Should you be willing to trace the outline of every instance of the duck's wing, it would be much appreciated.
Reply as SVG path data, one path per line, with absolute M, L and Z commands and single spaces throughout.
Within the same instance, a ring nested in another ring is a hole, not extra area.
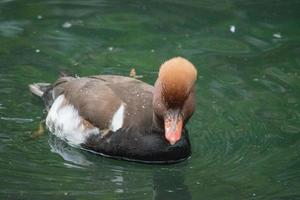
M 112 128 L 112 120 L 114 115 L 117 111 L 124 103 L 116 93 L 109 87 L 110 83 L 108 82 L 97 79 L 86 78 L 82 78 L 77 80 L 72 81 L 66 84 L 64 88 L 64 95 L 68 102 L 74 106 L 78 111 L 80 115 L 86 120 L 95 126 L 101 129 L 105 129 Z
M 106 75 L 101 75 L 97 76 L 82 78 L 62 77 L 56 81 L 52 90 L 48 95 L 54 97 L 54 99 L 62 94 L 67 104 L 72 104 L 82 118 L 92 125 L 101 129 L 109 129 L 114 131 L 122 127 L 128 128 L 132 126 L 141 124 L 146 125 L 151 124 L 152 120 L 152 87 L 138 80 L 126 77 Z

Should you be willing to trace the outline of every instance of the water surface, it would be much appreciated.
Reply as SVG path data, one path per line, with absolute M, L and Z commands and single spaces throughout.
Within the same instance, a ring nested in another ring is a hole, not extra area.
M 217 2 L 208 0 L 200 1 L 100 1 L 18 0 L 0 0 L 0 199 L 198 199 L 289 199 L 300 199 L 300 104 L 300 2 L 295 0 L 255 1 L 222 0 Z M 53 82 L 60 71 L 65 70 L 80 76 L 95 74 L 112 74 L 129 75 L 130 68 L 135 68 L 138 74 L 143 75 L 143 81 L 153 84 L 156 78 L 159 65 L 165 60 L 178 55 L 186 57 L 196 65 L 199 72 L 197 84 L 197 109 L 189 125 L 193 156 L 189 160 L 175 165 L 148 165 L 108 159 L 69 146 L 47 132 L 40 136 L 33 133 L 38 129 L 40 121 L 46 118 L 42 102 L 28 91 L 27 85 L 34 82 Z

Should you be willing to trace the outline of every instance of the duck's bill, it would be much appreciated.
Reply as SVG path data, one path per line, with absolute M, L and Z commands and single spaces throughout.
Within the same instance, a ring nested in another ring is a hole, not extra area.
M 183 121 L 179 113 L 181 111 L 177 110 L 169 110 L 167 114 L 164 119 L 165 131 L 165 137 L 169 142 L 172 146 L 173 145 L 181 138 L 182 132 Z

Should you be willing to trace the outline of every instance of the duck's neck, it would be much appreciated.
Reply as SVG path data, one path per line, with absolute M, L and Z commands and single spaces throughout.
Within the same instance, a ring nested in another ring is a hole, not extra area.
M 153 115 L 153 121 L 152 119 L 153 123 L 153 128 L 158 129 L 162 129 L 160 130 L 164 131 L 164 124 L 163 120 L 158 117 L 154 112 Z
M 163 112 L 162 96 L 161 97 L 162 90 L 161 83 L 159 79 L 157 79 L 154 85 L 153 96 L 152 109 L 153 115 L 152 119 L 153 123 L 153 128 L 157 129 L 161 129 L 164 130 L 164 123 L 162 117 L 163 116 L 159 116 L 155 113 L 161 113 Z

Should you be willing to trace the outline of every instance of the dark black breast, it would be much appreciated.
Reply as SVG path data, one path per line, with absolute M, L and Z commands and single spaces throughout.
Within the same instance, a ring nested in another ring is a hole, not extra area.
M 85 144 L 81 145 L 84 149 L 91 150 L 105 156 L 112 157 L 119 159 L 129 160 L 148 163 L 172 163 L 179 162 L 188 158 L 191 154 L 191 150 L 190 143 L 187 130 L 184 130 L 182 138 L 175 145 L 171 145 L 165 140 L 163 131 L 155 128 L 151 127 L 147 130 L 140 130 L 136 128 L 126 129 L 121 129 L 115 132 L 110 132 L 103 138 L 99 135 L 93 135 L 88 138 Z

